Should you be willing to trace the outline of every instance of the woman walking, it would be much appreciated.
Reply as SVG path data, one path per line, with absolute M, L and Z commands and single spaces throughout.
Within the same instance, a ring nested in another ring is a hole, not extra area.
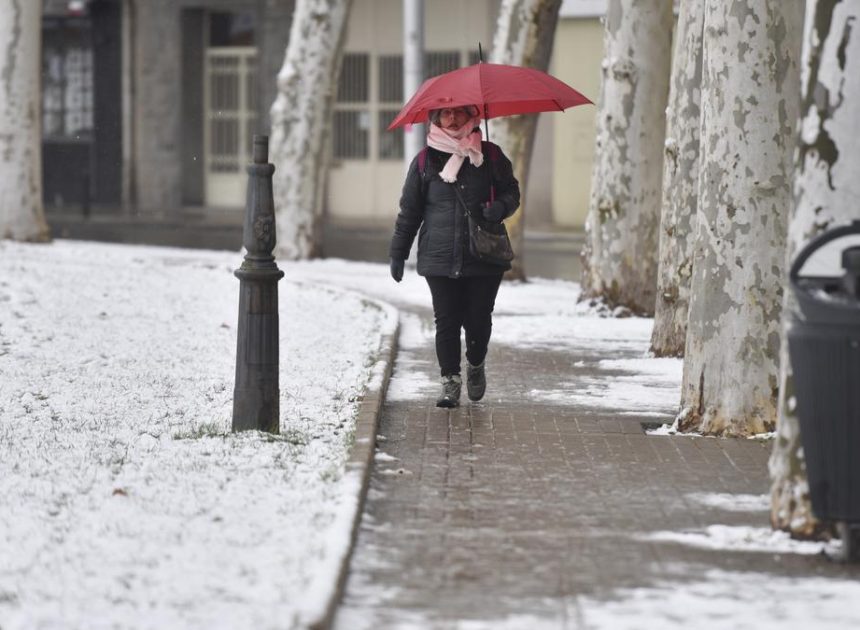
M 404 185 L 390 250 L 390 270 L 394 281 L 401 282 L 405 263 L 417 232 L 418 236 L 417 272 L 426 278 L 431 293 L 436 327 L 435 344 L 441 374 L 442 392 L 436 403 L 438 407 L 457 407 L 461 396 L 461 329 L 465 329 L 467 392 L 470 400 L 477 401 L 483 397 L 486 389 L 485 360 L 491 332 L 493 307 L 503 274 L 510 268 L 510 263 L 498 264 L 483 262 L 470 255 L 467 210 L 479 210 L 486 221 L 500 222 L 514 213 L 520 202 L 519 184 L 513 175 L 511 163 L 498 146 L 481 140 L 479 110 L 473 105 L 431 111 L 427 146 L 412 161 Z M 491 203 L 491 185 L 495 193 Z

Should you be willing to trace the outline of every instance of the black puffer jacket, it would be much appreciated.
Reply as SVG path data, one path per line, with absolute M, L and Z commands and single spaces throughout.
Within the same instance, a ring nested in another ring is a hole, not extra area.
M 420 275 L 456 277 L 497 274 L 511 267 L 480 262 L 469 255 L 467 218 L 452 186 L 458 186 L 464 202 L 471 208 L 481 208 L 489 199 L 491 171 L 495 189 L 495 197 L 504 209 L 503 219 L 511 216 L 519 206 L 520 198 L 519 184 L 513 174 L 511 162 L 496 145 L 483 141 L 484 162 L 480 168 L 474 167 L 469 160 L 465 160 L 453 185 L 442 181 L 438 175 L 451 155 L 428 147 L 423 176 L 419 171 L 418 156 L 411 163 L 402 192 L 399 211 L 390 248 L 390 258 L 404 261 L 408 256 L 417 231 L 418 235 L 418 256 L 417 271 Z M 495 150 L 495 159 L 490 158 Z

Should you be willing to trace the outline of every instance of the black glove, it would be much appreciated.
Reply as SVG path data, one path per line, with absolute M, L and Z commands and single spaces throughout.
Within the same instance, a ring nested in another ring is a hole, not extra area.
M 506 211 L 504 204 L 500 200 L 496 200 L 483 207 L 482 212 L 484 219 L 491 222 L 500 222 L 504 219 Z
M 390 272 L 391 276 L 395 281 L 399 283 L 402 279 L 404 271 L 404 267 L 405 261 L 392 258 L 390 260 Z

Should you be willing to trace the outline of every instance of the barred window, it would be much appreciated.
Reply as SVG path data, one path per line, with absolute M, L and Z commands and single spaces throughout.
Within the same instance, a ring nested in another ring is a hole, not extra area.
M 386 55 L 379 57 L 379 92 L 378 96 L 380 102 L 400 102 L 404 99 L 403 88 L 403 59 L 402 55 Z
M 59 138 L 79 138 L 89 135 L 93 129 L 93 55 L 91 49 L 78 47 L 60 48 L 47 48 L 43 49 L 43 92 L 42 96 L 43 114 L 43 132 L 45 136 Z
M 384 160 L 399 160 L 404 158 L 404 133 L 402 127 L 391 131 L 387 131 L 388 126 L 398 113 L 398 110 L 379 110 L 378 115 L 379 145 L 379 159 Z
M 334 157 L 342 159 L 367 159 L 369 155 L 369 112 L 350 110 L 334 111 L 333 124 L 333 139 L 334 143 L 333 150 Z
M 348 53 L 344 55 L 339 81 L 337 96 L 337 102 L 367 102 L 369 95 L 369 53 Z
M 425 53 L 425 74 L 427 78 L 439 75 L 456 69 L 460 67 L 460 51 L 434 51 Z
M 370 115 L 366 108 L 370 97 L 369 53 L 345 53 L 343 60 L 338 85 L 336 110 L 333 116 L 332 138 L 333 146 L 333 158 L 338 159 L 369 159 Z
M 207 101 L 206 119 L 207 169 L 212 173 L 240 173 L 248 157 L 247 153 L 256 124 L 256 53 L 251 49 L 231 48 L 208 48 L 206 55 L 205 93 Z
M 404 100 L 403 74 L 404 66 L 403 56 L 399 54 L 372 55 L 368 53 L 352 52 L 345 54 L 339 79 L 332 131 L 332 154 L 335 159 L 369 160 L 401 160 L 404 156 L 404 133 L 402 129 L 387 131 L 387 127 L 396 116 Z M 425 76 L 430 77 L 457 69 L 465 59 L 477 59 L 477 51 L 444 50 L 425 52 Z

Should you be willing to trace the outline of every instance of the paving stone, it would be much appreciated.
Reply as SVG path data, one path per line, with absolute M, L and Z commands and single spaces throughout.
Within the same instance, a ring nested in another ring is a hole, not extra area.
M 398 459 L 376 462 L 344 597 L 334 625 L 339 629 L 382 628 L 458 629 L 469 619 L 488 628 L 511 615 L 528 615 L 558 628 L 585 628 L 578 602 L 584 597 L 619 598 L 625 589 L 696 580 L 707 570 L 746 571 L 775 575 L 860 576 L 857 570 L 833 565 L 817 557 L 704 549 L 646 539 L 649 532 L 699 530 L 714 525 L 768 527 L 768 511 L 736 512 L 704 505 L 693 496 L 700 493 L 765 494 L 769 491 L 767 465 L 772 443 L 739 439 L 646 435 L 643 428 L 655 420 L 530 399 L 529 390 L 568 389 L 580 379 L 612 378 L 612 374 L 595 370 L 596 361 L 633 354 L 573 356 L 560 349 L 527 350 L 492 344 L 488 362 L 488 394 L 483 402 L 470 405 L 464 392 L 461 409 L 435 409 L 435 391 L 424 400 L 385 402 L 377 449 Z M 435 381 L 436 365 L 431 342 L 424 352 L 410 350 L 409 364 L 395 365 L 394 375 L 419 370 Z M 417 311 L 430 326 L 429 312 Z

